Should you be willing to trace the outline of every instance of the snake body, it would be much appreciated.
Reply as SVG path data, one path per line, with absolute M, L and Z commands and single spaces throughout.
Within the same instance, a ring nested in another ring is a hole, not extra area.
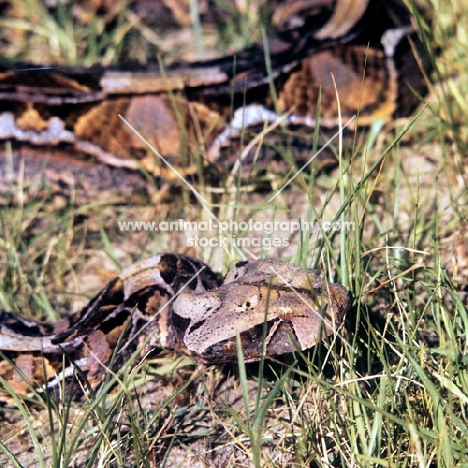
M 336 131 L 339 113 L 343 123 L 357 115 L 347 130 L 369 126 L 376 118 L 388 123 L 397 115 L 407 115 L 417 104 L 426 87 L 422 72 L 427 64 L 408 12 L 401 1 L 365 0 L 357 2 L 340 0 L 318 2 L 282 1 L 273 18 L 276 29 L 268 41 L 268 61 L 264 44 L 256 44 L 231 56 L 191 63 L 176 63 L 166 67 L 155 64 L 139 67 L 101 68 L 50 67 L 0 63 L 0 143 L 9 142 L 11 150 L 0 144 L 0 194 L 15 181 L 32 182 L 38 192 L 46 185 L 60 194 L 74 194 L 76 202 L 101 200 L 134 201 L 142 192 L 151 195 L 151 177 L 178 178 L 157 154 L 161 155 L 181 174 L 202 173 L 217 180 L 231 170 L 238 159 L 239 150 L 267 126 L 272 127 L 262 141 L 293 148 L 295 159 L 309 158 L 314 142 L 310 129 L 319 125 L 322 130 Z M 247 170 L 267 168 L 270 172 L 277 163 L 282 173 L 291 167 L 265 142 L 261 164 L 248 164 L 258 152 L 255 146 L 242 157 Z M 333 156 L 323 153 L 316 161 L 317 169 L 337 162 Z M 285 137 L 278 129 L 288 129 Z

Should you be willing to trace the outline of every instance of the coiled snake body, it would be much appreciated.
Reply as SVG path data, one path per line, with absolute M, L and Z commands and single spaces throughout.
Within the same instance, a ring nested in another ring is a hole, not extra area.
M 0 194 L 11 185 L 12 180 L 32 181 L 34 186 L 48 185 L 60 194 L 73 194 L 78 203 L 89 200 L 131 202 L 139 193 L 152 191 L 143 174 L 171 179 L 178 178 L 154 152 L 158 150 L 180 174 L 199 173 L 205 167 L 205 173 L 220 178 L 235 166 L 241 141 L 245 143 L 268 124 L 288 129 L 285 145 L 297 149 L 296 158 L 309 158 L 313 142 L 310 129 L 319 124 L 322 129 L 337 129 L 339 112 L 343 122 L 357 115 L 347 130 L 370 125 L 376 118 L 388 123 L 397 115 L 407 115 L 418 103 L 426 85 L 421 70 L 427 64 L 412 52 L 421 50 L 421 43 L 412 27 L 408 12 L 400 0 L 313 2 L 285 1 L 275 14 L 276 32 L 268 40 L 269 61 L 265 57 L 265 45 L 255 45 L 234 55 L 203 62 L 175 64 L 163 69 L 155 63 L 146 67 L 109 69 L 103 68 L 16 66 L 0 62 L 0 143 L 7 141 L 11 144 L 10 156 L 0 144 Z M 271 169 L 278 156 L 265 154 L 260 167 Z M 317 169 L 336 162 L 333 156 L 321 157 L 316 160 Z M 250 171 L 249 156 L 247 152 L 243 162 Z

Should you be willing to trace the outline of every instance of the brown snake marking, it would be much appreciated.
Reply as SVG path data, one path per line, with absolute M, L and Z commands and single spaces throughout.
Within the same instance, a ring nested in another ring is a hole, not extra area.
M 40 390 L 45 385 L 51 390 L 73 377 L 79 380 L 86 375 L 86 386 L 96 390 L 107 374 L 113 356 L 117 357 L 112 367 L 117 370 L 138 348 L 140 358 L 156 349 L 185 349 L 205 363 L 220 363 L 235 362 L 237 358 L 236 333 L 240 335 L 243 353 L 247 362 L 257 361 L 264 357 L 308 349 L 326 336 L 335 335 L 350 307 L 350 297 L 345 288 L 338 284 L 327 283 L 313 270 L 306 271 L 289 263 L 274 259 L 239 263 L 230 270 L 222 284 L 218 276 L 202 263 L 184 255 L 162 254 L 131 265 L 112 281 L 81 311 L 54 324 L 24 320 L 0 310 L 0 375 L 2 382 L 17 394 L 31 393 L 30 385 Z M 184 285 L 188 285 L 174 302 L 167 303 Z M 3 400 L 9 403 L 8 393 L 4 391 Z

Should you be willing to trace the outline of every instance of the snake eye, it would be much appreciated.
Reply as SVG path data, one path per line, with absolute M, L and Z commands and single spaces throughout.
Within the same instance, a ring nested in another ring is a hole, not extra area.
M 256 295 L 252 295 L 244 302 L 243 306 L 247 309 L 252 309 L 256 307 L 258 305 L 259 301 L 258 296 Z

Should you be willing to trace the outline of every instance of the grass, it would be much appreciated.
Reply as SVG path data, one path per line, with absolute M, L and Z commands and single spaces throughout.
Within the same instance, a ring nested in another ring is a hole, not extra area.
M 468 274 L 466 192 L 466 96 L 468 67 L 464 43 L 468 31 L 466 7 L 452 1 L 426 3 L 435 13 L 431 28 L 420 23 L 436 66 L 429 96 L 430 105 L 414 120 L 396 121 L 393 129 L 377 130 L 367 136 L 367 144 L 344 154 L 340 169 L 316 176 L 310 167 L 268 210 L 263 203 L 267 195 L 244 191 L 223 194 L 217 198 L 216 214 L 220 220 L 334 219 L 354 220 L 356 231 L 290 236 L 291 245 L 270 254 L 313 268 L 350 288 L 353 298 L 353 313 L 345 337 L 350 346 L 330 340 L 305 353 L 252 365 L 200 368 L 187 356 L 168 353 L 142 364 L 129 363 L 112 375 L 102 390 L 81 403 L 34 396 L 26 404 L 13 394 L 17 409 L 2 409 L 0 424 L 0 464 L 7 466 L 310 466 L 441 467 L 468 466 L 467 431 L 468 376 L 466 372 L 468 323 L 466 291 Z M 52 319 L 78 309 L 124 265 L 159 251 L 183 250 L 183 240 L 149 232 L 123 233 L 116 228 L 117 220 L 209 219 L 209 215 L 197 205 L 175 201 L 171 206 L 127 207 L 88 206 L 54 209 L 42 202 L 0 207 L 0 306 L 28 317 Z M 149 37 L 143 23 L 132 26 L 125 10 L 115 16 L 116 28 L 103 36 L 103 18 L 97 15 L 82 25 L 60 10 L 56 20 L 36 1 L 23 3 L 33 15 L 18 22 L 2 19 L 4 53 L 26 61 L 31 50 L 43 50 L 45 59 L 89 65 L 98 59 L 109 64 L 129 48 L 127 41 L 146 40 L 144 48 L 173 56 L 162 32 Z M 250 40 L 256 25 L 241 20 L 245 12 L 236 12 L 216 37 L 238 37 L 233 42 L 241 47 Z M 238 250 L 201 249 L 191 252 L 223 271 L 240 258 Z M 217 46 L 211 35 L 206 41 L 209 55 Z M 23 31 L 9 44 L 11 30 Z M 86 27 L 94 32 L 84 41 Z M 236 177 L 228 188 L 237 188 Z M 11 187 L 18 195 L 22 187 Z

